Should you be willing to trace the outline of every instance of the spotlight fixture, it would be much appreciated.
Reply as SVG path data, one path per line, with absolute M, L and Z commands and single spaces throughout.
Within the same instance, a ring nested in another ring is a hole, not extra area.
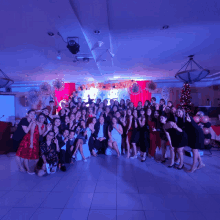
M 72 54 L 77 54 L 80 50 L 79 51 L 80 45 L 75 41 L 76 37 L 68 37 L 67 39 L 67 43 L 68 43 L 67 47 Z
M 61 37 L 64 42 L 68 44 L 67 45 L 67 47 L 72 54 L 77 54 L 80 50 L 79 51 L 80 47 L 79 42 L 79 38 L 77 37 L 67 37 L 67 42 L 63 39 L 62 35 L 58 32 L 57 35 Z M 78 43 L 75 41 L 78 40 Z
M 95 30 L 94 33 L 95 34 L 100 34 L 100 31 L 99 30 Z
M 54 36 L 54 33 L 52 32 L 48 32 L 49 37 L 50 36 Z

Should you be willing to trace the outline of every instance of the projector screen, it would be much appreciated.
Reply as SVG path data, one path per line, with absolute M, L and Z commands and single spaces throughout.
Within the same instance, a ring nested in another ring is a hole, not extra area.
M 1 95 L 0 93 L 0 106 L 1 104 L 0 111 L 0 121 L 11 122 L 13 122 L 15 119 L 15 96 L 13 95 Z

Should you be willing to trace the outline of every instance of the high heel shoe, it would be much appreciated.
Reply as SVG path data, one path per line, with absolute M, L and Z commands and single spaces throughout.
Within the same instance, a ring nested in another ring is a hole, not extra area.
M 183 166 L 181 168 L 177 167 L 176 168 L 176 169 L 181 170 L 184 168 L 184 163 Z
M 175 164 L 168 166 L 168 168 L 174 168 Z
M 141 161 L 141 162 L 145 162 L 146 161 L 146 157 L 143 157 Z
M 162 162 L 161 160 L 161 163 L 165 163 L 166 161 L 167 160 L 163 160 Z
M 185 172 L 189 173 L 193 173 L 198 169 L 196 168 L 192 169 L 194 170 L 188 170 Z
M 205 167 L 205 164 L 202 163 L 201 165 L 198 165 L 197 169 L 201 169 L 201 168 Z

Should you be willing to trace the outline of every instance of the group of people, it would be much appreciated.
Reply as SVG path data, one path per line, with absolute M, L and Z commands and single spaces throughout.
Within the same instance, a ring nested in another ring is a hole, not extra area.
M 100 154 L 115 155 L 119 158 L 121 154 L 126 154 L 126 158 L 135 159 L 138 157 L 138 150 L 140 149 L 141 162 L 143 162 L 149 157 L 159 162 L 164 163 L 168 160 L 166 150 L 168 144 L 170 147 L 170 163 L 169 168 L 183 169 L 184 165 L 183 156 L 183 151 L 185 146 L 191 147 L 193 152 L 193 164 L 191 168 L 188 172 L 192 172 L 205 166 L 202 161 L 198 150 L 204 148 L 204 136 L 203 131 L 200 126 L 196 124 L 192 117 L 180 108 L 176 109 L 171 100 L 166 104 L 164 99 L 160 99 L 159 105 L 156 101 L 156 98 L 152 96 L 151 101 L 145 100 L 144 106 L 140 100 L 136 108 L 129 99 L 125 100 L 121 99 L 120 103 L 116 100 L 110 99 L 110 106 L 105 98 L 102 102 L 99 98 L 95 103 L 89 96 L 86 104 L 82 99 L 75 94 L 67 101 L 61 103 L 61 108 L 58 112 L 54 101 L 50 101 L 49 106 L 39 111 L 33 110 L 28 111 L 27 116 L 21 119 L 16 130 L 13 135 L 13 147 L 16 152 L 16 159 L 20 171 L 32 174 L 36 173 L 40 176 L 56 172 L 57 168 L 64 172 L 66 171 L 66 164 L 74 163 L 74 161 L 83 160 L 85 163 L 91 155 L 95 157 Z M 156 156 L 156 151 L 157 147 L 162 149 L 162 157 L 160 161 Z M 29 166 L 31 160 L 34 170 Z

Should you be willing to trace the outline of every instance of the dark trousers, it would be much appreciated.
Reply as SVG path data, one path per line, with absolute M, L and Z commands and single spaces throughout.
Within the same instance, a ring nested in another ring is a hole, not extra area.
M 66 149 L 66 151 L 61 149 L 60 151 L 60 155 L 59 156 L 60 162 L 61 164 L 70 163 L 71 162 L 72 154 L 73 156 L 73 151 L 70 151 L 70 149 Z
M 92 152 L 93 149 L 94 151 L 95 145 L 95 141 L 91 135 L 88 142 L 90 152 Z
M 98 151 L 98 153 L 103 153 L 104 155 L 107 148 L 107 140 L 100 141 L 96 139 L 95 143 L 95 147 Z

